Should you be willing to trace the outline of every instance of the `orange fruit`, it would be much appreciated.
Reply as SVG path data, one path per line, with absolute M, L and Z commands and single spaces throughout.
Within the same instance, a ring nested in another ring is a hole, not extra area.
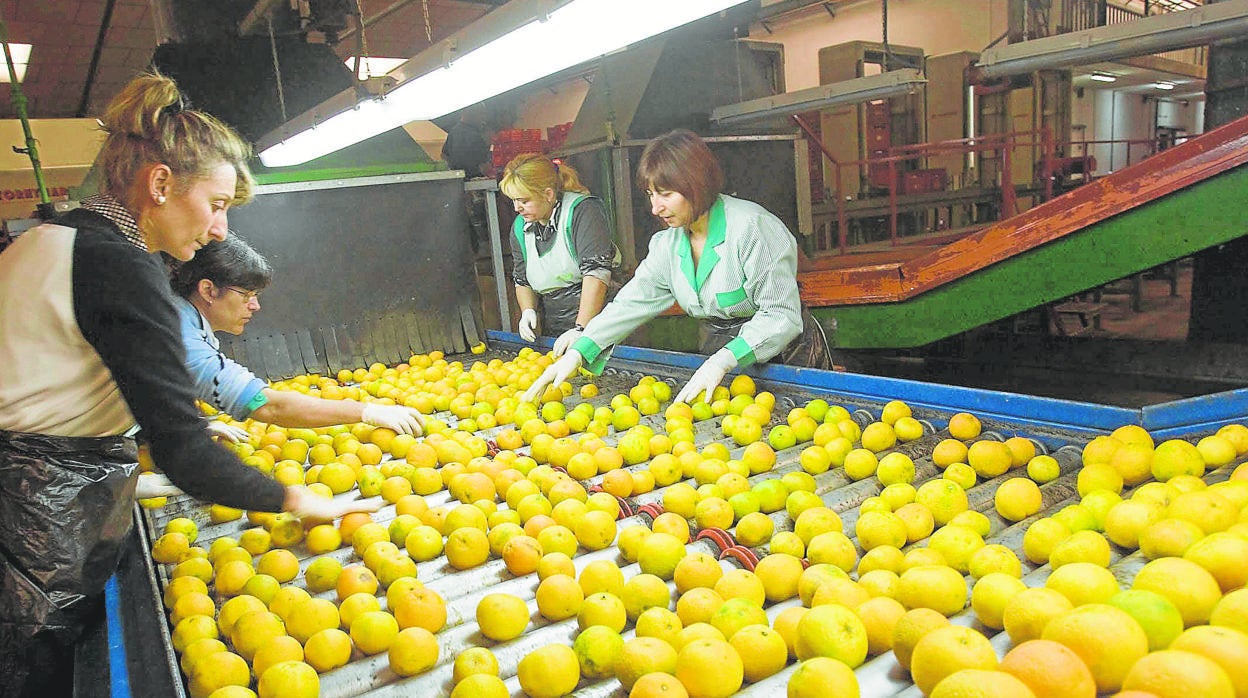
M 270 666 L 259 679 L 257 693 L 260 698 L 316 698 L 320 691 L 319 678 L 315 669 L 307 664 L 296 661 L 286 661 Z
M 615 658 L 614 665 L 614 674 L 626 691 L 630 690 L 638 679 L 651 672 L 675 673 L 677 654 L 674 648 L 664 641 L 651 637 L 636 637 L 623 643 Z
M 1118 691 L 1133 664 L 1148 653 L 1148 638 L 1140 626 L 1126 611 L 1104 604 L 1090 604 L 1078 607 L 1051 620 L 1043 630 L 1042 639 L 1058 642 L 1069 648 L 1082 659 L 1093 675 L 1099 692 Z
M 923 608 L 917 608 L 906 612 L 894 625 L 893 634 L 891 645 L 898 662 L 904 669 L 909 670 L 914 648 L 922 638 L 931 631 L 949 624 L 948 619 L 943 615 L 931 609 Z
M 547 620 L 558 621 L 575 617 L 579 612 L 584 600 L 584 594 L 582 589 L 575 579 L 568 575 L 562 574 L 554 574 L 541 581 L 536 592 L 536 600 L 539 611 Z
M 663 672 L 652 672 L 644 675 L 636 681 L 628 695 L 628 698 L 688 698 L 689 694 L 676 677 L 669 673 Z
M 1148 691 L 1162 698 L 1190 698 L 1195 695 L 1204 698 L 1235 698 L 1235 687 L 1225 670 L 1214 661 L 1196 653 L 1179 650 L 1161 650 L 1139 659 L 1130 669 L 1123 682 L 1123 689 Z
M 979 419 L 973 415 L 968 413 L 957 413 L 951 417 L 948 426 L 948 430 L 953 438 L 963 441 L 967 441 L 978 437 L 982 428 Z
M 854 612 L 840 604 L 829 604 L 811 608 L 798 622 L 795 649 L 800 660 L 818 656 L 825 656 L 840 660 L 852 668 L 859 666 L 867 656 L 868 640 L 866 628 Z
M 476 619 L 483 635 L 498 642 L 504 642 L 520 636 L 527 627 L 530 619 L 529 611 L 525 602 L 517 597 L 507 594 L 490 594 L 481 599 L 476 608 Z
M 1040 638 L 1044 629 L 1051 620 L 1071 610 L 1074 605 L 1064 595 L 1057 591 L 1043 587 L 1025 589 L 1015 595 L 1006 603 L 1002 616 L 1003 626 L 1015 645 Z
M 340 627 L 341 619 L 338 608 L 329 600 L 318 598 L 311 598 L 294 606 L 288 616 L 288 620 L 286 624 L 286 632 L 301 643 L 306 643 L 312 635 L 324 629 Z
M 880 596 L 871 599 L 857 606 L 854 610 L 862 621 L 867 632 L 868 644 L 868 655 L 873 656 L 886 652 L 892 648 L 895 628 L 900 619 L 908 612 L 898 601 L 886 596 Z
M 1233 683 L 1236 697 L 1248 696 L 1248 671 L 1244 671 L 1248 664 L 1248 635 L 1232 628 L 1213 626 L 1197 626 L 1187 630 L 1172 642 L 1168 649 L 1179 650 L 1196 653 L 1214 661 L 1224 670 Z
M 1097 690 L 1094 678 L 1082 659 L 1066 646 L 1056 642 L 1044 640 L 1031 640 L 1017 645 L 1006 654 L 998 668 L 1016 677 L 1029 687 L 1037 698 L 1095 698 Z
M 447 621 L 446 603 L 437 592 L 431 589 L 421 587 L 412 589 L 398 597 L 390 607 L 401 629 L 412 627 L 421 627 L 435 633 L 441 630 Z
M 439 646 L 435 636 L 424 628 L 414 627 L 399 631 L 388 648 L 388 660 L 390 669 L 399 676 L 412 676 L 429 670 L 436 664 L 439 656 Z
M 1186 559 L 1169 557 L 1150 561 L 1137 574 L 1131 588 L 1156 592 L 1169 599 L 1179 610 L 1183 617 L 1184 623 L 1188 627 L 1207 623 L 1214 608 L 1221 597 L 1221 590 L 1214 576 L 1194 562 Z
M 930 693 L 930 698 L 1036 698 L 1026 684 L 1010 674 L 998 671 L 971 669 L 962 669 L 944 678 Z
M 741 658 L 732 645 L 725 641 L 701 639 L 690 642 L 681 649 L 676 660 L 675 675 L 693 698 L 726 698 L 739 690 L 744 678 L 744 667 Z
M 860 694 L 859 684 L 853 670 L 840 661 L 824 657 L 815 657 L 800 663 L 789 679 L 787 690 L 787 698 L 859 698 Z
M 998 666 L 998 660 L 990 642 L 980 632 L 962 626 L 948 625 L 932 630 L 921 638 L 915 647 L 911 658 L 910 671 L 915 683 L 925 694 L 930 695 L 939 683 L 947 677 L 963 669 L 993 670 Z
M 357 593 L 376 594 L 379 584 L 374 572 L 362 565 L 352 565 L 343 569 L 337 578 L 336 589 L 337 597 L 340 602 Z
M 575 689 L 580 677 L 580 667 L 575 653 L 570 646 L 559 644 L 550 644 L 531 652 L 520 660 L 517 673 L 522 690 L 531 698 L 555 698 L 565 695 Z

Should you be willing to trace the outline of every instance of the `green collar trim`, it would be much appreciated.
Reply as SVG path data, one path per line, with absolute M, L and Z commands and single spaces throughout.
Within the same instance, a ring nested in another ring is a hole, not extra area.
M 682 273 L 697 293 L 720 259 L 716 248 L 725 241 L 727 225 L 723 199 L 719 196 L 708 212 L 708 230 L 706 242 L 695 272 L 692 256 L 692 252 L 688 234 L 679 236 L 677 253 L 680 258 L 680 268 Z

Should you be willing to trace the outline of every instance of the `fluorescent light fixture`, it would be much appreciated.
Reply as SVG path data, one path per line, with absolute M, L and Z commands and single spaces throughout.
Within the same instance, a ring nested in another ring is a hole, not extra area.
M 8 44 L 12 58 L 14 71 L 16 75 L 18 82 L 24 81 L 25 75 L 27 69 L 32 48 L 32 44 L 12 43 Z M 11 83 L 7 60 L 0 60 L 0 83 Z
M 1172 90 L 1176 87 L 1173 83 L 1167 82 L 1158 82 L 1154 84 L 1155 89 L 1166 90 Z
M 383 97 L 357 102 L 354 90 L 346 90 L 259 140 L 260 160 L 268 167 L 297 165 L 415 120 L 430 120 L 677 27 L 745 2 L 741 0 L 598 0 L 511 0 L 456 34 L 433 45 L 391 72 L 399 85 Z
M 1116 76 L 1104 73 L 1093 73 L 1088 77 L 1092 80 L 1102 82 L 1116 82 Z
M 1228 0 L 1192 9 L 1152 16 L 1122 23 L 990 48 L 982 52 L 975 68 L 981 78 L 993 78 L 1152 54 L 1206 44 L 1225 38 L 1241 38 L 1248 34 L 1248 0 Z
M 363 80 L 371 76 L 375 77 L 384 75 L 408 60 L 403 58 L 381 57 L 369 56 L 371 57 L 360 57 L 357 78 Z M 351 68 L 356 63 L 356 58 L 352 57 L 344 61 L 347 67 Z
M 730 125 L 795 114 L 845 104 L 856 104 L 911 93 L 928 81 L 917 69 L 901 69 L 878 74 L 718 107 L 712 111 L 711 120 L 720 125 Z

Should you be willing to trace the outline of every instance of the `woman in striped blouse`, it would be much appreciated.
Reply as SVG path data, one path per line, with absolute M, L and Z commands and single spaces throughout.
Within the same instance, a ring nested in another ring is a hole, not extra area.
M 718 161 L 701 138 L 689 131 L 677 130 L 649 142 L 639 161 L 638 184 L 646 189 L 653 211 L 668 227 L 651 237 L 648 255 L 638 267 L 635 276 L 588 326 L 574 344 L 532 385 L 524 397 L 538 399 L 548 385 L 561 383 L 585 362 L 591 371 L 599 372 L 610 348 L 640 325 L 676 303 L 701 324 L 701 353 L 710 355 L 677 396 L 676 401 L 691 402 L 704 392 L 708 399 L 730 369 L 772 360 L 793 365 L 831 369 L 830 350 L 819 326 L 801 306 L 796 278 L 797 249 L 794 237 L 777 217 L 754 203 L 723 194 L 724 177 Z

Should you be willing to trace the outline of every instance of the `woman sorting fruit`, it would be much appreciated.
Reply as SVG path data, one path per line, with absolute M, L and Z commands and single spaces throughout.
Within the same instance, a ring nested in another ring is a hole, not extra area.
M 215 330 L 239 335 L 260 307 L 260 293 L 271 282 L 272 270 L 266 259 L 239 237 L 232 235 L 223 240 L 211 242 L 173 272 L 171 283 L 176 297 L 174 302 L 181 322 L 181 338 L 186 351 L 186 361 L 199 399 L 240 421 L 248 418 L 285 427 L 318 427 L 360 422 L 406 434 L 421 435 L 423 422 L 420 413 L 409 407 L 345 400 L 329 400 L 292 391 L 273 390 L 246 368 L 221 353 Z M 243 430 L 214 420 L 209 426 L 230 441 L 247 440 L 248 434 Z
M 235 132 L 209 115 L 186 107 L 174 81 L 153 73 L 136 78 L 111 102 L 101 122 L 108 133 L 99 156 L 103 193 L 84 200 L 82 208 L 29 230 L 0 254 L 0 516 L 0 696 L 60 696 L 72 694 L 74 644 L 85 626 L 99 617 L 101 592 L 116 566 L 131 525 L 137 480 L 143 480 L 147 498 L 165 494 L 168 482 L 201 499 L 250 510 L 294 512 L 297 516 L 326 519 L 377 506 L 334 502 L 302 487 L 283 487 L 213 442 L 193 403 L 195 396 L 182 357 L 178 320 L 160 252 L 188 261 L 209 241 L 227 236 L 227 209 L 250 199 L 249 147 Z M 168 476 L 140 477 L 133 433 L 140 427 L 155 460 Z
M 542 334 L 557 337 L 554 348 L 559 355 L 580 336 L 586 324 L 600 312 L 605 302 L 613 268 L 619 265 L 620 256 L 611 238 L 605 206 L 601 200 L 590 195 L 571 165 L 557 164 L 540 154 L 521 154 L 508 162 L 499 189 L 512 200 L 516 213 L 512 239 L 513 277 L 517 299 L 522 312 L 518 332 L 525 341 L 532 342 L 536 339 L 540 306 Z
M 598 373 L 606 350 L 675 303 L 701 323 L 701 353 L 710 355 L 674 399 L 689 403 L 705 392 L 707 401 L 729 370 L 771 360 L 798 366 L 832 369 L 831 355 L 821 329 L 801 305 L 796 279 L 797 247 L 793 236 L 779 219 L 757 204 L 723 194 L 724 178 L 719 163 L 701 138 L 689 131 L 677 130 L 650 141 L 640 157 L 637 176 L 651 203 L 651 211 L 668 226 L 651 237 L 649 251 L 633 277 L 562 355 L 525 393 L 526 400 L 538 400 L 549 385 L 562 383 L 584 363 Z

